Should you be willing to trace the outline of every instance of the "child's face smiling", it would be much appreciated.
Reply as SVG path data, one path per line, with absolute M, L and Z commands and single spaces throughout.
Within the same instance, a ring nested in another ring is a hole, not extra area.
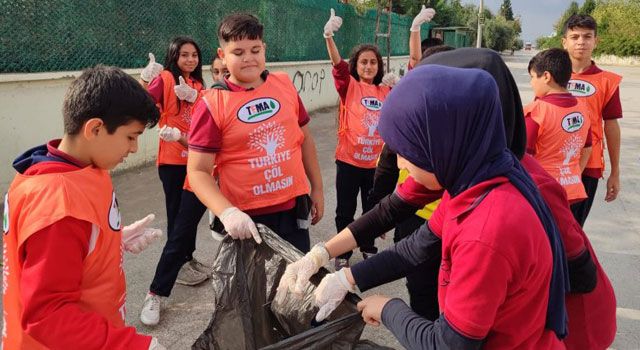
M 265 54 L 265 45 L 263 41 L 259 39 L 252 40 L 250 39 L 244 39 L 225 43 L 223 49 L 218 49 L 218 53 L 222 59 L 222 63 L 226 66 L 231 76 L 232 80 L 236 80 L 241 83 L 250 84 L 259 81 L 261 73 L 265 70 L 266 61 Z
M 178 68 L 184 73 L 192 73 L 196 68 L 198 66 L 199 60 L 198 54 L 195 46 L 189 43 L 185 43 L 179 50 L 179 55 L 177 63 Z
M 378 72 L 378 60 L 375 53 L 371 51 L 365 51 L 360 53 L 357 62 L 357 72 L 359 77 L 361 81 L 371 84 Z

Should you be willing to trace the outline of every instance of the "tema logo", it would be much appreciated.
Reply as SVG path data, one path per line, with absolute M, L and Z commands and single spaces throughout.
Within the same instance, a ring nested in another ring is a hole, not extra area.
M 8 194 L 9 193 L 5 194 L 4 204 L 3 223 L 3 230 L 4 234 L 7 234 L 9 230 L 9 213 L 8 198 Z
M 382 108 L 383 104 L 380 100 L 375 97 L 365 97 L 361 99 L 361 104 L 367 109 L 371 111 L 378 111 Z
M 596 93 L 596 88 L 590 83 L 586 81 L 580 80 L 573 80 L 573 79 L 568 82 L 567 87 L 568 91 L 574 96 L 579 97 L 587 97 L 592 95 Z
M 562 120 L 562 128 L 566 131 L 570 133 L 576 132 L 576 131 L 580 130 L 584 123 L 584 118 L 582 114 L 578 112 L 574 112 L 565 116 Z
M 112 195 L 112 200 L 109 211 L 108 216 L 108 220 L 110 228 L 115 231 L 119 231 L 121 228 L 121 212 L 120 214 L 118 203 L 115 192 L 113 192 Z
M 237 114 L 238 119 L 246 123 L 257 123 L 268 119 L 275 115 L 280 109 L 280 103 L 276 100 L 272 98 L 261 98 L 252 100 L 243 105 L 238 111 Z

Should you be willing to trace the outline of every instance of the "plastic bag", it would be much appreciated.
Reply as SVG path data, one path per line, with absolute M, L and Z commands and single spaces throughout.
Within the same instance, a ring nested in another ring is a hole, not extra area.
M 313 277 L 302 298 L 289 297 L 282 305 L 277 305 L 273 301 L 279 281 L 287 265 L 303 256 L 298 250 L 265 226 L 257 224 L 264 243 L 257 245 L 254 240 L 234 240 L 226 236 L 221 243 L 213 267 L 214 311 L 209 325 L 193 345 L 192 349 L 241 350 L 266 349 L 385 349 L 369 341 L 358 341 L 365 325 L 356 309 L 356 304 L 360 300 L 355 294 L 349 294 L 343 303 L 332 313 L 327 322 L 315 327 L 310 324 L 318 310 L 314 305 L 313 291 L 328 271 L 323 269 Z

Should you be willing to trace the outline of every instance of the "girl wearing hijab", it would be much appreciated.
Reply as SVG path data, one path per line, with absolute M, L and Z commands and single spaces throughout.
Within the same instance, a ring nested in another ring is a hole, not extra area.
M 461 69 L 431 65 L 417 68 L 405 77 L 390 94 L 381 114 L 379 132 L 391 149 L 399 155 L 399 166 L 407 169 L 416 181 L 431 190 L 446 190 L 441 203 L 429 222 L 428 229 L 442 240 L 442 252 L 439 293 L 441 316 L 434 322 L 419 317 L 401 300 L 376 296 L 364 299 L 358 306 L 366 323 L 374 325 L 385 324 L 406 348 L 413 349 L 453 348 L 458 349 L 555 349 L 563 347 L 560 339 L 566 335 L 566 315 L 564 305 L 564 294 L 568 287 L 567 267 L 561 238 L 548 208 L 532 180 L 511 151 L 507 149 L 497 86 L 490 74 L 478 69 Z M 320 315 L 342 286 L 352 290 L 359 277 L 347 268 L 324 278 L 316 291 L 316 300 L 321 306 Z M 415 254 L 423 251 L 422 244 L 406 244 L 406 239 L 395 246 L 395 255 L 380 254 L 369 259 L 369 265 L 376 265 L 379 272 L 400 268 Z

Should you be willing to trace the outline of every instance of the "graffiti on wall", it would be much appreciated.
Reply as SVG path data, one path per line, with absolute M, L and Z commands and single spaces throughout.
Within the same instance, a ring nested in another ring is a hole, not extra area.
M 320 95 L 322 92 L 322 86 L 324 81 L 326 77 L 326 73 L 324 68 L 313 71 L 307 70 L 301 71 L 299 70 L 295 72 L 292 79 L 293 83 L 297 90 L 299 94 L 307 94 L 311 93 Z

